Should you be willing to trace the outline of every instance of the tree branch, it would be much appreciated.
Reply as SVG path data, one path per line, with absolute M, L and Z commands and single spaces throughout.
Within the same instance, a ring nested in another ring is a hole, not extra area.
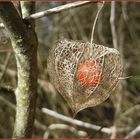
M 89 123 L 83 122 L 79 120 L 73 119 L 69 117 L 62 115 L 54 111 L 50 110 L 46 108 L 42 108 L 42 112 L 49 115 L 53 117 L 64 121 L 72 124 L 80 126 L 86 128 L 91 129 L 96 131 L 100 131 L 107 134 L 111 134 L 112 131 L 111 128 L 107 128 L 95 125 Z
M 19 3 L 21 3 L 22 17 L 23 18 L 29 17 L 29 16 L 35 12 L 35 2 L 22 1 Z M 28 21 L 30 25 L 34 28 L 35 27 L 35 23 L 34 19 L 29 19 Z
M 140 125 L 137 126 L 137 127 L 128 134 L 127 135 L 125 138 L 126 139 L 134 138 L 139 132 L 140 134 Z
M 15 54 L 17 64 L 18 78 L 18 83 L 16 91 L 15 90 L 16 96 L 17 105 L 16 112 L 16 117 L 14 131 L 13 137 L 16 138 L 24 138 L 31 137 L 34 119 L 35 111 L 36 98 L 37 86 L 37 42 L 36 35 L 33 29 L 26 25 L 23 20 L 19 15 L 13 4 L 10 2 L 2 2 L 4 3 L 0 3 L 0 17 L 5 27 L 9 34 Z
M 23 13 L 25 15 L 23 17 L 27 20 L 36 19 L 46 16 L 58 13 L 64 11 L 78 7 L 88 4 L 94 2 L 92 1 L 81 1 L 83 2 L 79 1 L 77 2 L 75 2 L 67 4 L 53 8 L 51 8 L 51 9 L 40 12 L 33 14 L 29 15 L 27 12 Z M 0 28 L 4 28 L 4 24 L 2 23 L 0 23 Z M 25 2 L 21 2 L 22 7 L 25 5 L 23 3 Z M 26 7 L 28 7 L 27 5 Z
M 82 1 L 78 1 L 76 2 L 75 2 L 67 4 L 60 6 L 47 10 L 33 14 L 25 18 L 26 19 L 36 19 L 46 16 L 58 13 L 66 10 L 75 8 L 86 4 L 92 3 L 94 1 L 84 1 L 80 2 Z

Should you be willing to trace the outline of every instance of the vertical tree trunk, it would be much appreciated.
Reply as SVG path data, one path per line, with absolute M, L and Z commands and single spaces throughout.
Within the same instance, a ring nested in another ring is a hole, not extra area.
M 26 21 L 26 22 L 20 17 L 14 6 L 11 2 L 1 2 L 0 5 L 0 17 L 6 28 L 8 32 L 11 39 L 12 44 L 16 59 L 17 65 L 18 76 L 18 80 L 16 92 L 16 97 L 17 105 L 15 123 L 13 138 L 27 138 L 31 137 L 35 113 L 36 96 L 37 92 L 37 45 L 38 45 L 36 36 L 33 25 Z

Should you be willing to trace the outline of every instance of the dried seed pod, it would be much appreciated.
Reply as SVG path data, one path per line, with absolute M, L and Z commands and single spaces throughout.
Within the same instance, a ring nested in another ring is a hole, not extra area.
M 88 42 L 82 42 L 64 39 L 59 41 L 58 41 L 50 50 L 48 58 L 48 62 L 47 65 L 50 78 L 55 87 L 60 93 L 68 103 L 72 110 L 74 114 L 85 108 L 98 105 L 104 101 L 109 97 L 110 93 L 114 87 L 115 87 L 119 80 L 118 78 L 121 76 L 122 70 L 122 65 L 121 61 L 120 54 L 116 49 L 105 47 L 102 45 L 98 45 L 93 43 L 92 45 Z

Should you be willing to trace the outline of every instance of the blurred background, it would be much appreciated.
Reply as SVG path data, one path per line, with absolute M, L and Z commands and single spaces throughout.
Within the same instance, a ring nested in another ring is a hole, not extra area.
M 91 32 L 95 16 L 99 7 L 97 3 L 92 3 L 73 9 L 41 18 L 36 20 L 36 32 L 39 40 L 38 55 L 38 68 L 39 72 L 38 83 L 38 95 L 36 113 L 36 119 L 34 128 L 33 137 L 56 138 L 116 138 L 140 137 L 140 60 L 140 17 L 140 3 L 136 2 L 118 2 L 114 3 L 106 2 L 98 18 L 94 36 L 94 43 L 117 48 L 121 53 L 123 61 L 123 76 L 133 76 L 129 78 L 121 80 L 120 81 L 116 89 L 112 93 L 109 99 L 97 106 L 85 109 L 77 114 L 74 118 L 83 122 L 82 127 L 72 123 L 64 121 L 62 116 L 61 121 L 59 118 L 51 116 L 49 114 L 43 112 L 41 108 L 47 108 L 68 117 L 72 117 L 72 112 L 66 102 L 49 81 L 49 76 L 47 72 L 47 56 L 48 50 L 59 38 L 63 37 L 76 40 L 90 41 Z M 15 96 L 12 89 L 16 88 L 17 78 L 16 63 L 14 55 L 11 48 L 8 36 L 4 28 L 0 28 L 0 86 L 9 88 L 9 93 L 0 87 L 0 138 L 12 137 L 15 114 Z M 36 12 L 42 11 L 48 9 L 65 4 L 70 2 L 36 2 Z M 102 128 L 98 131 L 93 128 L 86 128 L 84 125 L 84 121 L 92 125 L 97 125 Z M 102 131 L 104 126 L 110 132 Z M 110 18 L 114 18 L 113 22 L 110 22 Z M 112 33 L 114 26 L 116 31 Z M 130 136 L 132 131 L 134 136 Z M 113 40 L 115 41 L 116 45 L 114 44 Z

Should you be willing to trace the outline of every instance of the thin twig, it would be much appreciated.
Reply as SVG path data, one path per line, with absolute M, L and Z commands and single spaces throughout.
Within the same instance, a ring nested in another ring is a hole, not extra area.
M 77 130 L 77 129 L 71 126 L 64 124 L 51 124 L 48 128 L 44 134 L 43 138 L 49 138 L 50 132 L 50 131 L 57 130 L 63 130 L 63 131 L 67 130 L 71 132 L 72 133 L 73 133 L 78 136 L 82 137 L 86 137 L 87 135 L 88 134 L 84 131 Z
M 73 119 L 69 117 L 62 115 L 56 112 L 46 108 L 42 108 L 42 112 L 51 116 L 58 119 L 62 120 L 66 122 L 70 122 L 69 123 L 83 127 L 97 131 L 100 131 L 107 134 L 111 134 L 112 132 L 111 128 L 107 128 L 92 124 L 84 122 L 79 120 Z
M 122 14 L 125 21 L 128 22 L 129 16 L 128 18 L 127 9 L 127 1 L 126 3 L 125 1 L 121 3 L 122 9 Z
M 0 101 L 4 103 L 9 107 L 14 110 L 16 110 L 16 106 L 6 99 L 4 97 L 0 96 Z
M 5 94 L 9 93 L 14 94 L 15 92 L 15 90 L 11 87 L 0 83 L 0 94 L 4 93 Z
M 24 19 L 36 19 L 46 16 L 53 14 L 55 14 L 66 10 L 74 8 L 87 4 L 91 3 L 93 1 L 81 1 L 83 2 L 80 1 L 76 2 L 75 2 L 67 4 L 60 6 L 47 10 L 33 14 L 32 14 Z
M 116 29 L 115 25 L 115 21 L 116 15 L 115 17 L 116 9 L 116 3 L 117 2 L 113 1 L 111 3 L 111 11 L 110 18 L 111 30 L 112 34 L 113 44 L 115 49 L 118 49 L 118 42 Z
M 40 129 L 44 131 L 46 131 L 48 129 L 46 125 L 43 123 L 43 124 L 37 120 L 35 118 L 35 124 L 34 122 L 35 127 Z
M 16 71 L 12 70 L 14 69 L 7 68 L 6 74 L 11 75 L 9 76 L 15 77 L 16 75 Z M 4 70 L 4 66 L 0 64 L 0 70 L 4 71 L 2 70 Z
M 120 77 L 117 79 L 122 80 L 133 78 L 133 76 L 127 76 L 125 77 Z
M 117 131 L 116 126 L 113 126 L 112 129 L 112 133 L 110 139 L 112 139 L 116 138 L 116 135 Z
M 77 2 L 75 2 L 67 4 L 53 8 L 52 8 L 48 10 L 43 11 L 33 14 L 32 14 L 29 16 L 28 16 L 24 18 L 28 20 L 32 19 L 36 19 L 46 16 L 54 14 L 67 10 L 82 6 L 93 2 L 94 1 L 81 1 L 83 2 L 79 1 Z M 4 24 L 2 23 L 0 23 L 0 28 L 4 28 Z
M 123 2 L 121 3 L 122 9 L 122 15 L 128 30 L 130 35 L 132 39 L 132 45 L 134 46 L 138 46 L 138 44 L 139 44 L 137 40 L 139 40 L 134 30 L 133 26 L 134 25 L 130 23 L 130 19 L 128 15 L 128 10 L 127 6 L 128 8 L 127 2 Z
M 95 26 L 97 22 L 97 20 L 101 10 L 102 10 L 103 7 L 105 2 L 103 1 L 102 5 L 99 7 L 101 8 L 99 8 L 94 21 L 92 29 L 91 38 L 91 45 L 93 41 L 94 30 L 95 32 Z
M 0 101 L 4 103 L 6 105 L 11 109 L 14 111 L 16 111 L 16 105 L 12 103 L 8 100 L 6 99 L 2 96 L 0 96 Z M 48 129 L 46 125 L 42 124 L 42 123 L 35 119 L 35 127 L 43 130 L 43 131 L 47 131 L 45 130 Z
M 9 63 L 10 58 L 12 54 L 12 52 L 9 52 L 7 55 L 4 65 L 4 68 L 0 76 L 0 82 L 2 80 L 4 75 L 5 75 L 6 70 Z
M 130 132 L 125 138 L 126 139 L 130 138 L 134 138 L 139 132 L 140 134 L 140 125 L 138 125 L 135 129 Z

